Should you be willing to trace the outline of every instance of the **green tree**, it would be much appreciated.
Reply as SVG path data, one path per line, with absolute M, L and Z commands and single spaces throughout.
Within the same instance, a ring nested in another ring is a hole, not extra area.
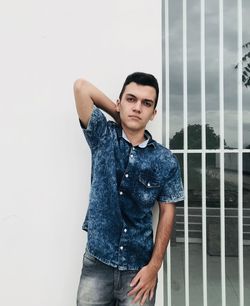
M 188 156 L 188 181 L 189 207 L 201 207 L 201 192 L 202 188 L 201 183 L 201 154 L 194 153 L 190 153 Z M 207 175 L 206 179 L 207 195 L 207 206 L 214 207 L 219 207 L 220 199 L 220 182 L 218 176 L 219 170 L 216 164 L 216 156 L 218 159 L 218 154 L 212 153 L 207 153 L 206 156 L 206 170 Z M 199 124 L 195 124 L 191 125 L 188 125 L 188 148 L 193 149 L 201 149 L 201 144 L 202 126 Z M 206 124 L 206 149 L 215 149 L 220 147 L 220 136 L 215 133 L 214 128 Z M 174 135 L 170 140 L 170 149 L 183 149 L 183 140 L 184 132 L 182 128 L 181 130 Z M 182 154 L 176 154 L 178 159 L 183 173 L 183 159 Z M 233 187 L 227 185 L 227 189 L 230 190 L 230 195 L 235 193 Z M 227 205 L 232 204 L 227 198 L 226 201 Z M 224 146 L 227 147 L 225 140 L 224 141 Z
M 201 144 L 202 126 L 199 124 L 195 124 L 191 125 L 188 125 L 188 149 L 201 149 Z M 197 175 L 196 170 L 201 168 L 201 158 L 200 154 L 189 154 L 188 160 L 189 168 L 189 174 L 192 179 L 193 184 L 196 185 L 196 188 L 201 188 L 200 184 L 200 179 Z M 208 125 L 207 123 L 206 128 L 206 145 L 207 149 L 216 149 L 220 147 L 220 136 L 215 134 L 214 128 Z M 182 129 L 174 135 L 170 140 L 170 149 L 183 149 L 184 130 Z M 207 167 L 215 167 L 216 163 L 216 154 L 207 154 L 206 159 Z M 183 168 L 183 160 L 178 153 L 178 157 L 180 164 L 182 170 Z M 225 140 L 224 145 L 226 146 Z
M 249 86 L 250 88 L 250 51 L 248 51 L 250 48 L 250 42 L 247 42 L 247 43 L 243 45 L 243 49 L 247 51 L 246 52 L 243 56 L 242 59 L 242 81 L 244 86 L 247 87 Z M 238 67 L 238 63 L 235 67 L 236 70 Z
M 188 148 L 191 149 L 201 149 L 201 142 L 202 126 L 199 124 L 195 124 L 191 125 L 188 125 Z M 216 134 L 213 127 L 209 126 L 209 124 L 206 124 L 206 145 L 207 149 L 215 149 L 220 147 L 220 136 Z M 182 129 L 174 135 L 170 140 L 170 148 L 173 149 L 183 149 L 184 130 Z M 224 143 L 226 145 L 225 140 Z

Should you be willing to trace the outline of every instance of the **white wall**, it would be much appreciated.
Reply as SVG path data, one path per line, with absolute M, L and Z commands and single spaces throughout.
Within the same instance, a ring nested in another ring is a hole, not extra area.
M 106 92 L 111 98 L 116 99 L 123 82 L 127 74 L 137 70 L 150 72 L 156 75 L 161 83 L 161 0 L 151 0 L 61 1 L 10 0 L 0 2 L 0 35 L 1 39 L 0 64 L 0 188 L 0 306 L 65 306 L 74 305 L 81 267 L 81 263 L 86 237 L 80 228 L 86 211 L 89 188 L 90 162 L 89 150 L 79 128 L 73 99 L 72 86 L 75 79 L 82 76 L 86 77 Z M 161 114 L 151 129 L 156 135 L 156 139 L 161 140 Z

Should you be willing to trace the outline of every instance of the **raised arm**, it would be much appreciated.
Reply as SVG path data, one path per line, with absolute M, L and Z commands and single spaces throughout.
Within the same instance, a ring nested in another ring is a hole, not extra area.
M 160 268 L 162 264 L 167 246 L 169 242 L 173 228 L 175 215 L 175 203 L 160 203 L 159 206 L 159 219 L 156 234 L 155 243 L 152 256 L 150 262 L 140 270 L 134 278 L 131 283 L 131 287 L 134 287 L 129 293 L 130 296 L 134 295 L 134 302 L 140 301 L 140 305 L 144 304 L 147 298 L 152 299 L 153 297 L 157 280 L 157 275 Z
M 116 104 L 111 100 L 102 92 L 91 83 L 83 79 L 78 79 L 74 84 L 74 92 L 77 112 L 80 119 L 85 128 L 87 126 L 93 110 L 93 105 L 95 105 L 103 110 L 113 117 L 117 122 L 119 119 L 119 115 L 116 110 Z

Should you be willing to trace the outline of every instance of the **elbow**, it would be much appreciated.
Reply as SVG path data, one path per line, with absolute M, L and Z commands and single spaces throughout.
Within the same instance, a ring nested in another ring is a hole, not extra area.
M 87 81 L 83 79 L 77 79 L 74 83 L 74 84 L 73 88 L 75 93 L 78 93 L 83 90 L 87 83 Z

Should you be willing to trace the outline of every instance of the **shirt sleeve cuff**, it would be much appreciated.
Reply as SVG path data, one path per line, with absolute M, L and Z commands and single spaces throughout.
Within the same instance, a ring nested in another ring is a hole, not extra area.
M 163 202 L 166 203 L 176 203 L 184 200 L 184 195 L 182 194 L 178 194 L 180 195 L 176 195 L 175 197 L 169 198 L 171 197 L 166 197 L 162 196 L 157 199 L 157 201 L 163 203 Z

